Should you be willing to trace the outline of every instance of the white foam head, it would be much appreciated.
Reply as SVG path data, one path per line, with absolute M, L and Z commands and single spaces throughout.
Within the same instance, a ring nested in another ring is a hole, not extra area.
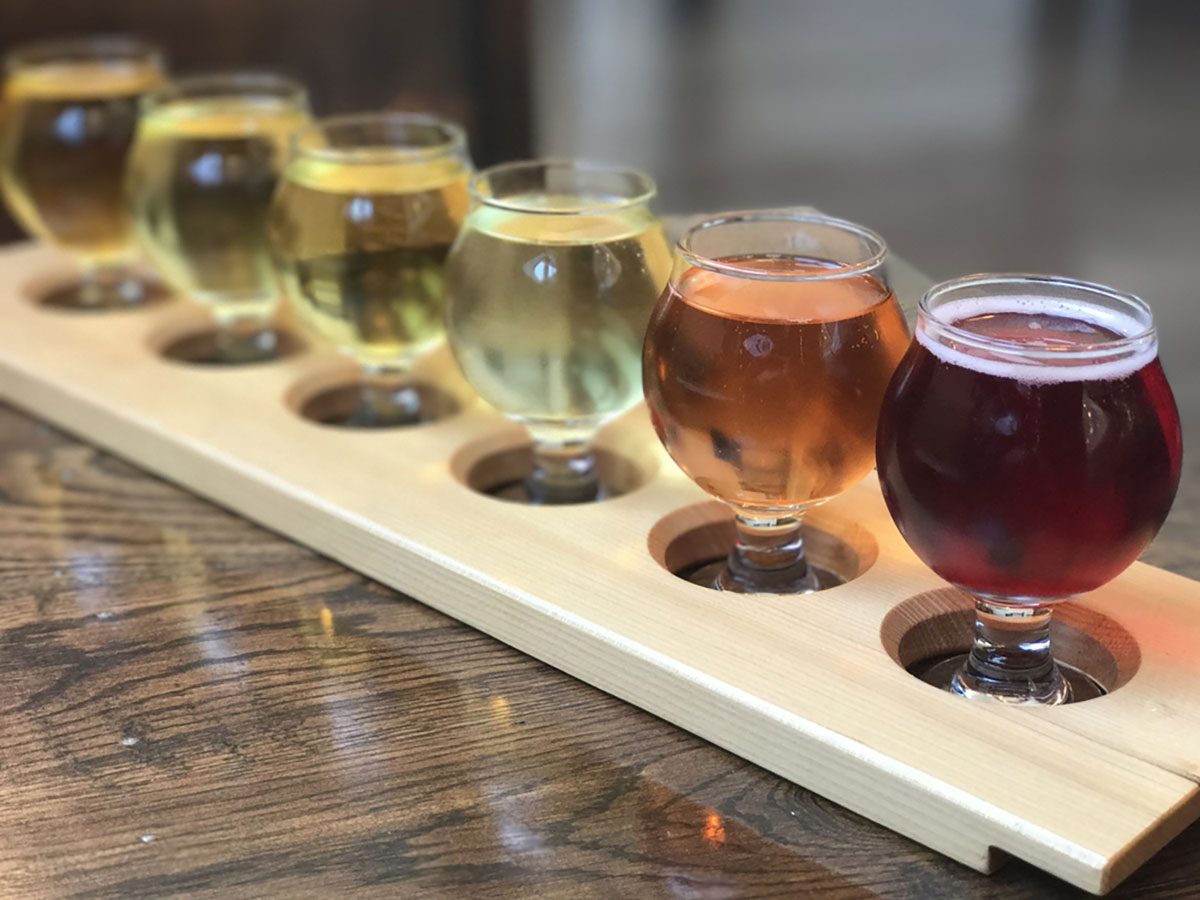
M 1113 345 L 1111 355 L 1098 350 L 1095 362 L 1082 361 L 1067 354 L 1039 353 L 1032 346 L 1025 354 L 1019 349 L 1012 350 L 976 351 L 948 345 L 945 336 L 940 340 L 926 329 L 924 316 L 931 317 L 938 325 L 949 326 L 973 316 L 998 313 L 1017 313 L 1052 316 L 1084 321 L 1111 331 L 1127 339 L 1146 332 L 1146 325 L 1127 312 L 1066 299 L 1032 295 L 1014 295 L 957 299 L 939 303 L 935 313 L 924 313 L 914 336 L 927 349 L 945 363 L 962 367 L 987 375 L 1034 383 L 1055 383 L 1120 379 L 1135 373 L 1157 357 L 1157 336 L 1124 349 Z M 988 338 L 979 335 L 980 341 L 987 342 Z

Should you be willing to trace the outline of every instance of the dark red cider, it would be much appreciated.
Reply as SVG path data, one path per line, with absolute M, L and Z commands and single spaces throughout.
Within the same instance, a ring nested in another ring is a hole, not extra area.
M 1153 343 L 1124 354 L 1104 354 L 1103 346 L 1126 337 L 1100 324 L 1061 313 L 977 311 L 952 323 L 957 328 L 1016 349 L 997 352 L 919 332 L 901 363 L 886 394 L 877 435 L 877 464 L 886 502 L 903 536 L 919 557 L 944 579 L 970 592 L 991 597 L 1036 600 L 1076 595 L 1104 585 L 1131 564 L 1149 543 L 1167 515 L 1179 483 L 1182 451 L 1178 413 Z M 1026 346 L 1037 359 L 1023 361 L 1019 353 Z

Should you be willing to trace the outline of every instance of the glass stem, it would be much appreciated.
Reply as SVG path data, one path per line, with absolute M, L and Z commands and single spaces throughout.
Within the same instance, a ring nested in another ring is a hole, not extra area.
M 721 588 L 743 592 L 804 593 L 820 590 L 818 578 L 806 561 L 800 515 L 771 518 L 758 518 L 735 514 L 736 540 L 728 558 L 727 567 L 720 580 Z
M 533 470 L 524 483 L 531 502 L 538 504 L 558 504 L 590 502 L 601 498 L 601 492 L 593 443 L 584 440 L 555 442 L 535 440 L 533 447 Z
M 353 418 L 355 424 L 367 426 L 381 426 L 414 424 L 421 419 L 421 396 L 416 386 L 407 382 L 408 368 L 384 363 L 362 363 L 361 403 Z
M 258 316 L 247 316 L 218 310 L 216 317 L 216 328 L 214 338 L 215 348 L 219 358 L 229 363 L 250 362 L 271 358 L 277 349 L 277 337 L 267 321 Z
M 408 374 L 408 368 L 404 366 L 399 366 L 392 363 L 370 362 L 364 362 L 360 363 L 363 380 L 368 383 L 394 387 L 404 382 Z
M 1070 697 L 1070 688 L 1051 655 L 1050 637 L 1051 607 L 1039 605 L 1013 605 L 977 598 L 974 644 L 962 669 L 952 680 L 951 690 L 969 696 L 984 696 L 1010 703 L 1037 704 L 1054 704 L 1066 702 Z

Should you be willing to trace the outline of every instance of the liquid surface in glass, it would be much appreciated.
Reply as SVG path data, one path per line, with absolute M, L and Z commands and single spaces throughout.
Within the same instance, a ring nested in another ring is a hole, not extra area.
M 146 114 L 139 131 L 131 165 L 129 185 L 139 236 L 157 266 L 174 286 L 201 300 L 227 308 L 239 315 L 266 317 L 279 296 L 267 239 L 266 222 L 270 202 L 285 161 L 288 135 L 308 122 L 307 112 L 295 103 L 276 98 L 232 95 L 168 101 Z
M 1182 451 L 1178 414 L 1154 344 L 1128 355 L 1102 360 L 1063 357 L 1028 362 L 942 337 L 936 341 L 921 330 L 895 376 L 881 419 L 878 441 L 880 481 L 893 516 L 909 545 L 941 577 L 978 595 L 1008 598 L 1058 598 L 1094 590 L 1127 568 L 1148 544 L 1168 512 L 1178 484 Z M 980 336 L 1010 341 L 1050 355 L 1108 343 L 1142 330 L 1129 316 L 1063 300 L 1012 297 L 951 302 L 938 309 L 938 319 Z
M 123 189 L 126 161 L 138 121 L 138 98 L 161 81 L 161 72 L 149 62 L 111 60 L 48 63 L 14 70 L 5 81 L 3 135 L 0 139 L 0 182 L 14 216 L 31 235 L 61 245 L 91 263 L 102 264 L 123 262 L 131 253 L 131 220 Z
M 862 478 L 872 468 L 876 422 L 884 390 L 908 342 L 907 327 L 895 295 L 870 274 L 800 282 L 738 277 L 697 267 L 689 270 L 669 286 L 650 323 L 645 346 L 646 395 L 654 426 L 672 458 L 702 489 L 744 510 L 767 514 L 793 512 L 834 497 Z M 721 260 L 784 276 L 815 275 L 838 268 L 831 263 L 796 257 L 764 256 Z
M 597 426 L 629 408 L 641 398 L 641 344 L 655 299 L 670 273 L 671 253 L 660 223 L 645 206 L 593 213 L 568 215 L 526 211 L 533 207 L 555 210 L 588 205 L 580 196 L 529 195 L 507 199 L 521 211 L 481 206 L 471 213 L 459 239 L 447 287 L 447 322 L 452 348 L 469 383 L 496 409 L 526 424 L 537 437 L 546 440 L 589 439 Z
M 458 159 L 424 160 L 400 150 L 365 148 L 361 151 L 339 151 L 332 158 L 297 158 L 289 167 L 271 216 L 271 237 L 288 293 L 307 325 L 367 366 L 391 368 L 421 354 L 443 336 L 443 271 L 445 259 L 468 208 L 468 164 Z

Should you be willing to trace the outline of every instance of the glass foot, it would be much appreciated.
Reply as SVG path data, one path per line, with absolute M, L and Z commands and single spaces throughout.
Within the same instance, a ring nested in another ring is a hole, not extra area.
M 731 576 L 727 557 L 697 563 L 675 573 L 680 577 L 695 584 L 712 589 L 735 593 L 807 594 L 843 585 L 845 580 L 832 572 L 809 562 L 805 574 L 795 576 L 784 573 L 775 576 L 761 586 L 753 589 Z
M 325 390 L 308 399 L 301 408 L 301 414 L 306 418 L 323 425 L 351 428 L 373 429 L 411 426 L 443 418 L 458 410 L 457 403 L 449 395 L 427 385 L 414 383 L 394 384 L 371 382 L 359 382 Z
M 49 288 L 36 299 L 39 305 L 50 309 L 79 312 L 100 312 L 136 309 L 168 298 L 171 294 L 158 283 L 135 276 L 100 282 L 82 280 L 65 284 L 59 284 Z
M 273 328 L 264 328 L 225 333 L 215 329 L 185 335 L 168 344 L 162 351 L 163 356 L 174 361 L 198 365 L 242 365 L 269 362 L 294 354 L 303 348 L 301 342 L 286 331 Z
M 984 683 L 984 679 L 966 673 L 964 666 L 969 656 L 967 651 L 953 654 L 924 660 L 909 667 L 910 673 L 931 685 L 971 699 L 1018 705 L 1052 705 L 1085 701 L 1105 695 L 1107 691 L 1094 679 L 1085 672 L 1060 662 L 1055 665 L 1059 676 L 1037 691 L 1031 699 L 1023 687 L 1019 694 L 1006 695 L 1002 684 Z
M 218 332 L 215 339 L 216 362 L 220 364 L 230 364 L 235 365 L 268 361 L 279 357 L 280 333 L 272 329 L 257 329 L 230 333 Z
M 536 506 L 588 504 L 621 497 L 645 483 L 649 476 L 649 471 L 626 457 L 605 449 L 595 448 L 594 476 L 577 484 L 548 484 L 534 475 L 537 470 L 537 457 L 531 445 L 520 445 L 497 450 L 475 458 L 462 477 L 467 487 L 480 494 L 502 501 Z

